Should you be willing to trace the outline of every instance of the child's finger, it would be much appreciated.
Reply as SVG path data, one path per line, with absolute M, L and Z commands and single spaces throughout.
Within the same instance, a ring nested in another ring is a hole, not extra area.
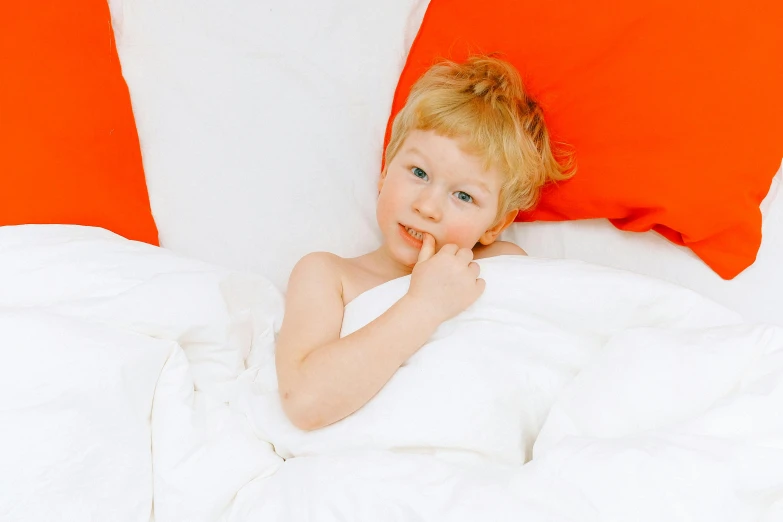
M 433 256 L 435 247 L 434 237 L 428 233 L 424 233 L 423 244 L 420 250 L 418 257 L 417 263 L 425 261 Z
M 468 268 L 472 275 L 474 275 L 477 280 L 479 277 L 480 271 L 480 267 L 477 262 L 472 261 L 468 264 Z

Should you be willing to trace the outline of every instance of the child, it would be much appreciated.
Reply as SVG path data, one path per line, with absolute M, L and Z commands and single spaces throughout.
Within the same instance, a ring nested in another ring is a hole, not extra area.
M 402 364 L 424 344 L 440 324 L 470 306 L 485 290 L 475 259 L 500 255 L 525 255 L 522 248 L 495 239 L 514 220 L 519 209 L 532 208 L 544 182 L 567 178 L 568 167 L 555 161 L 540 108 L 525 94 L 519 75 L 511 65 L 493 57 L 472 57 L 463 64 L 446 62 L 433 66 L 414 86 L 405 106 L 395 118 L 378 187 L 377 218 L 384 242 L 376 251 L 348 260 L 326 252 L 308 253 L 293 269 L 288 286 L 285 314 L 277 345 L 276 362 L 280 395 L 285 413 L 298 428 L 312 430 L 334 423 L 362 407 L 380 390 Z M 344 307 L 359 294 L 393 279 L 411 274 L 409 292 L 375 320 L 345 338 L 340 338 Z

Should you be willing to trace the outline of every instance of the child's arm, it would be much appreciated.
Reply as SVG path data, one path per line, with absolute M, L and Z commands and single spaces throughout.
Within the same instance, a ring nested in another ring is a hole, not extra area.
M 342 292 L 338 268 L 329 254 L 320 253 L 308 255 L 297 264 L 289 281 L 285 316 L 277 344 L 276 361 L 280 396 L 284 410 L 291 421 L 301 429 L 315 429 L 334 423 L 359 409 L 381 389 L 403 363 L 425 343 L 440 323 L 468 307 L 483 291 L 484 283 L 478 276 L 478 266 L 471 262 L 472 254 L 469 249 L 458 249 L 453 245 L 446 245 L 432 258 L 433 243 L 425 241 L 408 293 L 383 314 L 362 328 L 343 338 L 339 338 L 343 315 Z

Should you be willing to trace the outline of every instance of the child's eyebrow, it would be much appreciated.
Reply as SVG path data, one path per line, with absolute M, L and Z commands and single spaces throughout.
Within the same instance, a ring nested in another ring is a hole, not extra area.
M 427 157 L 424 153 L 414 146 L 412 146 L 407 148 L 405 152 L 411 154 L 415 154 L 421 157 L 426 160 L 428 158 Z
M 467 185 L 471 185 L 475 186 L 487 194 L 491 194 L 491 191 L 486 183 L 479 179 L 468 179 L 463 182 Z

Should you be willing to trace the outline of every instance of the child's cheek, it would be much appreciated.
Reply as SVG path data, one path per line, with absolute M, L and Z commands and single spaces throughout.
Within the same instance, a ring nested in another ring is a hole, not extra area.
M 456 224 L 451 224 L 446 228 L 442 242 L 445 244 L 455 244 L 462 248 L 472 248 L 479 239 L 481 232 L 477 232 L 475 224 L 469 223 L 454 223 Z
M 389 200 L 388 194 L 384 191 L 379 196 L 377 201 L 376 212 L 376 218 L 378 223 L 381 227 L 385 226 L 387 220 L 391 219 L 390 217 L 393 212 Z

